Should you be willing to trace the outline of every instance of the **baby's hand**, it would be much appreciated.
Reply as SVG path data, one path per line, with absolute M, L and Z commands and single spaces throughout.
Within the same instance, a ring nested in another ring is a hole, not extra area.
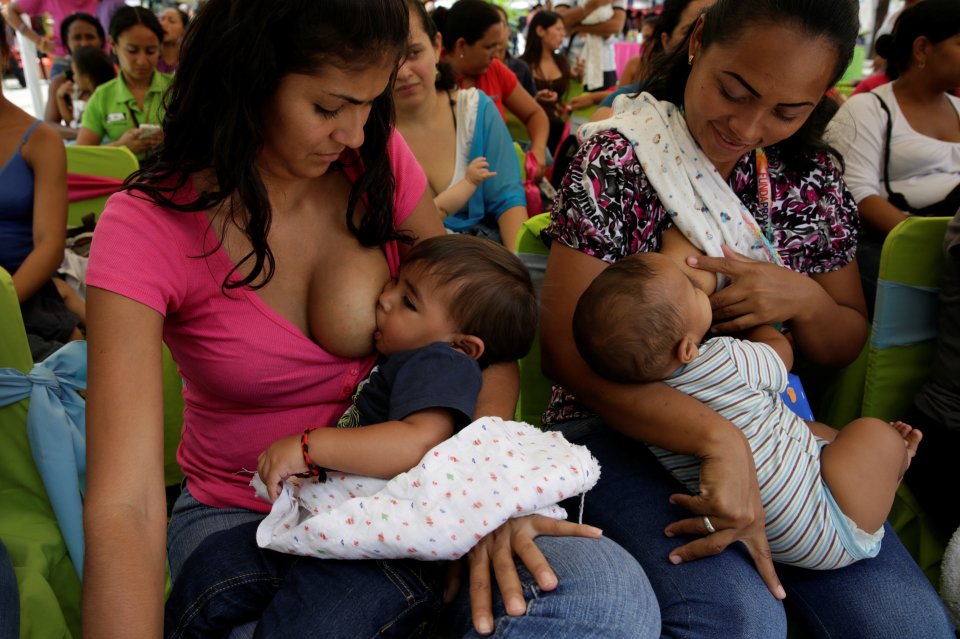
M 273 442 L 258 458 L 258 472 L 268 491 L 271 502 L 275 501 L 286 479 L 291 476 L 306 472 L 308 470 L 303 458 L 299 434 L 282 438 Z
M 56 94 L 58 98 L 65 98 L 73 94 L 74 88 L 74 83 L 70 80 L 65 80 L 60 86 L 57 90 Z
M 489 164 L 484 156 L 476 158 L 468 165 L 465 176 L 468 181 L 477 186 L 487 179 L 496 175 L 496 172 L 492 172 L 488 170 Z

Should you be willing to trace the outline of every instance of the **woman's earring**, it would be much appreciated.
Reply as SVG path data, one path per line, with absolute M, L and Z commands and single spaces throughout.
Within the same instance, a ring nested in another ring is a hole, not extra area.
M 918 63 L 918 65 L 917 65 L 919 69 L 924 69 L 926 65 L 926 64 L 925 60 L 921 59 Z
M 688 55 L 688 65 L 692 66 L 694 58 L 694 56 L 692 53 Z
M 436 66 L 435 83 L 440 81 L 441 77 L 441 72 L 439 68 L 439 63 L 438 63 L 434 66 Z
M 459 58 L 462 58 L 460 59 L 464 58 L 464 54 L 460 53 L 462 54 L 459 54 Z

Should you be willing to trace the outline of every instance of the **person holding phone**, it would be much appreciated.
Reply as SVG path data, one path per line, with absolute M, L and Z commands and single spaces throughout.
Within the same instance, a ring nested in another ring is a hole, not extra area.
M 163 94 L 169 85 L 171 77 L 156 70 L 164 32 L 156 16 L 148 10 L 140 7 L 123 7 L 114 14 L 110 26 L 110 43 L 119 60 L 120 73 L 117 78 L 98 87 L 86 105 L 77 139 L 78 145 L 98 145 L 125 146 L 140 158 L 158 146 L 163 139 L 159 127 L 165 112 Z

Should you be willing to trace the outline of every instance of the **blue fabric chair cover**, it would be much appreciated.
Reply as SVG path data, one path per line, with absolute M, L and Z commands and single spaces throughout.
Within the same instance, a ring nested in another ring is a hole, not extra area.
M 5 406 L 29 397 L 30 401 L 27 419 L 27 433 L 35 463 L 39 471 L 77 573 L 82 577 L 84 547 L 82 516 L 82 494 L 85 487 L 86 466 L 85 449 L 85 401 L 78 392 L 86 389 L 87 377 L 87 346 L 85 341 L 72 341 L 40 363 L 27 374 L 13 368 L 0 368 L 0 406 Z

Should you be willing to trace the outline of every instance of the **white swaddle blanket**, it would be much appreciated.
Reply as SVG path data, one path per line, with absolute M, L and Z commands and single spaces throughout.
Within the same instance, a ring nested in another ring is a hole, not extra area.
M 672 103 L 659 101 L 646 92 L 635 98 L 623 94 L 614 100 L 614 114 L 611 118 L 581 126 L 577 133 L 581 142 L 604 130 L 616 130 L 629 141 L 650 185 L 654 188 L 673 223 L 692 244 L 709 256 L 723 257 L 722 246 L 726 245 L 735 251 L 750 258 L 784 265 L 768 239 L 764 236 L 752 215 L 703 153 L 690 134 L 682 112 Z M 727 283 L 718 275 L 718 289 Z
M 581 51 L 581 56 L 584 62 L 583 73 L 583 86 L 593 89 L 597 89 L 603 86 L 603 80 L 606 37 L 592 34 L 583 34 L 584 45 Z M 587 25 L 592 25 L 605 22 L 614 16 L 614 9 L 610 4 L 599 7 L 584 17 L 580 24 Z
M 599 478 L 600 466 L 585 447 L 568 443 L 558 432 L 546 432 L 527 424 L 486 417 L 479 419 L 428 452 L 418 466 L 388 481 L 329 471 L 326 483 L 318 483 L 316 479 L 290 478 L 257 532 L 258 546 L 283 552 L 322 558 L 357 559 L 413 558 L 429 560 L 456 559 L 470 550 L 478 540 L 510 518 L 537 513 L 562 520 L 567 514 L 556 502 L 589 491 Z M 252 483 L 260 496 L 267 496 L 263 482 L 255 475 Z

